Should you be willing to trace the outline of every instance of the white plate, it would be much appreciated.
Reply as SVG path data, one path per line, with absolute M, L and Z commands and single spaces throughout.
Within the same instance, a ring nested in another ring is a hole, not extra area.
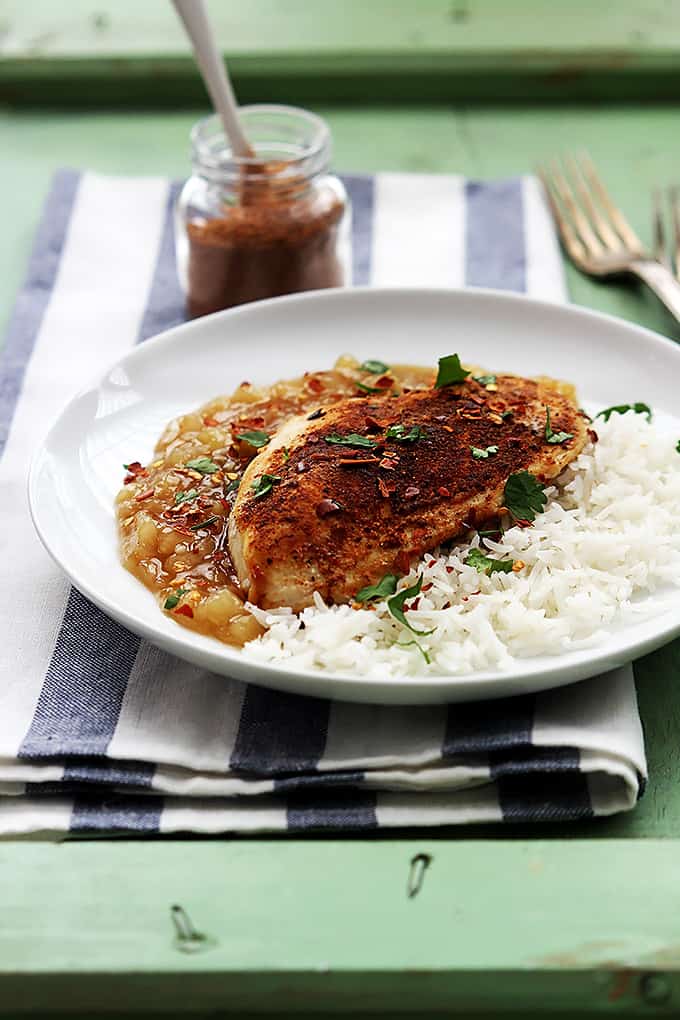
M 584 405 L 600 407 L 642 399 L 654 408 L 656 420 L 680 433 L 677 393 L 680 351 L 671 341 L 628 323 L 571 306 L 558 306 L 491 291 L 353 289 L 311 293 L 249 305 L 182 325 L 136 348 L 66 407 L 34 459 L 29 482 L 30 507 L 39 536 L 55 560 L 85 595 L 126 627 L 176 655 L 220 674 L 303 694 L 379 703 L 424 703 L 461 701 L 522 693 L 566 684 L 617 666 L 662 644 L 680 632 L 680 592 L 655 595 L 655 616 L 633 626 L 612 631 L 597 648 L 522 660 L 510 672 L 486 671 L 460 677 L 370 679 L 252 664 L 233 648 L 180 627 L 160 612 L 155 598 L 119 564 L 113 502 L 121 483 L 123 461 L 151 459 L 154 443 L 169 419 L 235 387 L 245 377 L 258 384 L 328 366 L 343 352 L 393 361 L 435 364 L 438 357 L 457 350 L 464 360 L 520 374 L 545 374 L 575 382 Z

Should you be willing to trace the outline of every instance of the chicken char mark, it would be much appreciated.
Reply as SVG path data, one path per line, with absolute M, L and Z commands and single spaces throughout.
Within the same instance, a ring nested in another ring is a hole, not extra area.
M 543 483 L 555 478 L 582 449 L 586 441 L 586 421 L 579 411 L 572 386 L 551 380 L 499 375 L 491 391 L 472 380 L 438 389 L 419 390 L 396 397 L 346 399 L 328 408 L 321 418 L 296 417 L 285 424 L 246 470 L 230 521 L 228 543 L 243 588 L 249 599 L 266 608 L 287 604 L 297 611 L 312 602 L 315 589 L 329 602 L 343 602 L 387 572 L 403 573 L 409 560 L 476 525 L 498 515 L 509 475 L 527 469 Z M 265 472 L 281 478 L 265 496 L 257 500 L 250 485 Z M 560 444 L 548 444 L 545 437 L 546 407 L 550 408 L 552 430 L 571 433 L 574 437 Z M 371 447 L 356 447 L 327 442 L 330 438 L 354 433 L 372 442 Z M 416 427 L 419 438 L 403 441 L 385 436 L 389 427 L 403 425 L 403 436 Z M 473 457 L 472 449 L 498 448 L 486 457 Z

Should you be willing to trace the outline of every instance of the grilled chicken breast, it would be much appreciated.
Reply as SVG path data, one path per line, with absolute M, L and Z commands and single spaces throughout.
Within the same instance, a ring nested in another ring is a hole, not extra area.
M 297 611 L 312 603 L 314 590 L 330 603 L 350 600 L 358 590 L 389 572 L 404 573 L 412 558 L 500 514 L 506 481 L 511 474 L 527 470 L 543 483 L 555 478 L 582 449 L 587 439 L 587 420 L 579 411 L 573 386 L 545 378 L 531 379 L 504 374 L 488 387 L 472 379 L 442 388 L 413 391 L 396 397 L 349 398 L 309 416 L 291 418 L 247 467 L 229 522 L 229 548 L 243 591 L 249 600 L 265 608 L 286 605 Z M 546 441 L 546 408 L 550 408 L 550 424 L 555 433 L 569 433 L 571 437 L 551 444 Z

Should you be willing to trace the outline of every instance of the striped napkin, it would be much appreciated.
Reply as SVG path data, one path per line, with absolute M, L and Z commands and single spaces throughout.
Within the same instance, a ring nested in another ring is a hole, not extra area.
M 473 705 L 412 708 L 361 706 L 286 695 L 215 676 L 169 656 L 108 619 L 65 580 L 41 546 L 30 524 L 25 495 L 26 468 L 50 421 L 73 394 L 132 345 L 182 320 L 183 303 L 175 272 L 171 213 L 177 186 L 165 179 L 117 178 L 63 170 L 55 178 L 3 352 L 0 382 L 0 477 L 6 577 L 10 578 L 0 625 L 0 834 L 122 832 L 337 830 L 497 821 L 570 820 L 631 809 L 642 789 L 646 767 L 631 667 L 552 693 Z M 501 287 L 559 301 L 565 298 L 560 257 L 538 186 L 532 178 L 492 182 L 465 181 L 459 177 L 388 174 L 345 177 L 354 204 L 354 283 Z

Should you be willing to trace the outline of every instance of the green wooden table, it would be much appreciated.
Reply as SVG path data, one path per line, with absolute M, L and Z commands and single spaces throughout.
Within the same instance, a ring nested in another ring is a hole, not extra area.
M 421 1015 L 426 1012 L 575 1014 L 676 1015 L 680 1010 L 680 678 L 680 643 L 675 643 L 635 664 L 651 774 L 647 795 L 633 813 L 575 827 L 376 834 L 374 838 L 161 839 L 153 841 L 7 842 L 0 844 L 0 1015 L 79 1013 L 95 1016 L 154 1009 L 159 1015 L 269 1012 Z M 282 3 L 223 4 L 212 4 L 244 98 L 305 102 L 328 119 L 334 134 L 338 169 L 448 171 L 488 177 L 528 172 L 539 158 L 558 150 L 587 146 L 641 235 L 649 237 L 651 189 L 680 179 L 680 18 L 671 2 L 572 3 L 564 13 L 538 0 L 512 4 L 466 0 Z M 3 325 L 21 278 L 37 218 L 52 170 L 66 164 L 115 173 L 186 174 L 188 128 L 203 110 L 201 92 L 172 16 L 160 0 L 145 4 L 72 2 L 68 5 L 0 3 L 0 181 L 4 198 L 0 252 L 0 318 Z M 643 290 L 589 281 L 568 268 L 573 301 L 633 320 L 680 339 L 680 329 Z M 410 859 L 421 851 L 434 858 L 419 896 L 406 898 Z M 178 941 L 170 913 L 174 904 L 183 906 L 202 939 Z

